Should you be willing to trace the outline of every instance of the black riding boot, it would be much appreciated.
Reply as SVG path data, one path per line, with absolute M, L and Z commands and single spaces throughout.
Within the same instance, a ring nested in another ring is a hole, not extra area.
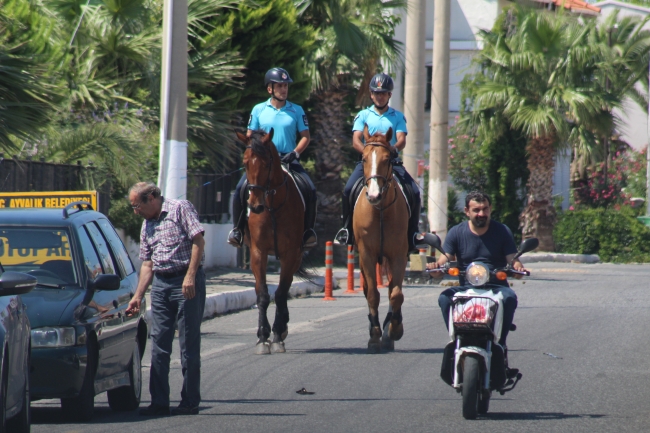
M 354 245 L 354 239 L 352 227 L 352 212 L 350 208 L 349 199 L 348 197 L 342 196 L 342 220 L 344 221 L 344 225 L 335 236 L 333 243 L 337 245 Z
M 303 237 L 303 249 L 309 249 L 315 247 L 317 244 L 317 236 L 314 229 L 316 217 L 317 205 L 317 197 L 314 191 L 309 198 L 305 194 L 305 201 L 306 199 L 305 208 L 304 227 L 305 229 Z
M 246 222 L 246 216 L 244 208 L 240 197 L 233 197 L 233 219 L 234 225 L 233 229 L 229 233 L 227 241 L 229 244 L 238 248 L 243 245 L 243 232 L 244 226 Z
M 420 202 L 412 204 L 411 211 L 411 215 L 409 219 L 408 228 L 408 232 L 409 252 L 417 249 L 416 244 L 416 237 L 419 232 Z

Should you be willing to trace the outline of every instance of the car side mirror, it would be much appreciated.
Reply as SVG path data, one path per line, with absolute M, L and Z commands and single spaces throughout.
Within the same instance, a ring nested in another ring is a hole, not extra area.
M 25 294 L 31 291 L 37 283 L 37 278 L 31 275 L 25 273 L 8 271 L 3 273 L 0 277 L 0 296 L 9 296 Z
M 96 290 L 101 290 L 114 291 L 119 289 L 121 281 L 119 276 L 114 274 L 102 274 L 96 277 L 93 283 L 93 288 Z

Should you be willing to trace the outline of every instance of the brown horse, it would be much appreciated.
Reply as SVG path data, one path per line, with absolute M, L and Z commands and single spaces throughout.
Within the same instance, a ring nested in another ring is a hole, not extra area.
M 391 154 L 394 149 L 389 143 L 392 136 L 392 128 L 387 131 L 386 135 L 379 133 L 369 136 L 367 125 L 363 132 L 365 143 L 363 154 L 363 164 L 365 185 L 358 199 L 353 216 L 353 228 L 359 255 L 360 270 L 364 278 L 364 292 L 369 307 L 370 337 L 368 344 L 368 353 L 379 353 L 381 349 L 394 350 L 394 342 L 402 337 L 403 331 L 401 308 L 403 301 L 402 285 L 406 269 L 408 249 L 407 231 L 409 215 L 408 204 L 394 177 L 391 162 Z M 379 262 L 388 272 L 388 284 L 389 310 L 383 324 L 383 338 L 379 320 L 378 311 L 380 296 L 377 288 L 376 267 Z
M 304 207 L 296 185 L 291 177 L 282 170 L 280 158 L 275 146 L 272 142 L 273 129 L 268 134 L 263 131 L 256 131 L 249 137 L 237 132 L 237 138 L 247 145 L 243 158 L 248 183 L 247 187 L 249 191 L 248 207 L 251 212 L 244 233 L 244 242 L 250 249 L 250 265 L 256 281 L 255 286 L 259 314 L 257 335 L 259 339 L 256 348 L 256 354 L 285 353 L 284 341 L 288 333 L 289 316 L 287 299 L 294 275 L 300 268 L 302 260 L 302 238 L 304 230 Z M 266 279 L 268 254 L 274 254 L 279 258 L 281 266 L 280 280 L 275 295 L 276 313 L 272 330 L 267 317 L 267 311 L 270 301 Z M 269 345 L 271 329 L 273 333 L 273 339 Z

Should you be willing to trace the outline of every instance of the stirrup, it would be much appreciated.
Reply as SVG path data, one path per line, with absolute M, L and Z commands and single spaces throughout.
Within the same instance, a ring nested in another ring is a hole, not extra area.
M 349 233 L 347 229 L 348 228 L 343 227 L 345 228 L 340 229 L 335 236 L 334 239 L 333 243 L 336 245 L 346 245 L 348 241 L 349 237 Z
M 304 233 L 303 238 L 303 248 L 305 249 L 309 249 L 314 248 L 317 244 L 317 236 L 314 230 L 313 229 L 309 229 Z
M 241 232 L 238 228 L 234 228 L 229 232 L 227 242 L 231 245 L 235 247 L 239 248 L 242 246 L 243 242 L 243 237 Z

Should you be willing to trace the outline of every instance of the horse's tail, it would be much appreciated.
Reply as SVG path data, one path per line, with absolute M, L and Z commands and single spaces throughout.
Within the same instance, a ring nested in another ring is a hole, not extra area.
M 301 279 L 315 284 L 317 283 L 313 280 L 320 275 L 318 271 L 311 260 L 308 254 L 303 254 L 301 264 L 298 270 L 294 275 Z

